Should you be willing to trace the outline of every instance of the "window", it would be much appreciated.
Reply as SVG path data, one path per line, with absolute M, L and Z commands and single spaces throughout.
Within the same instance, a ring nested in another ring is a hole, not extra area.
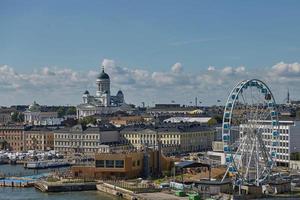
M 103 168 L 104 168 L 104 160 L 96 160 L 96 167 Z
M 132 166 L 135 167 L 136 166 L 136 162 L 134 161 L 133 160 Z
M 114 160 L 106 160 L 105 163 L 107 168 L 113 168 L 114 166 Z
M 118 168 L 124 168 L 124 160 L 115 160 L 115 167 Z
M 140 166 L 140 160 L 137 160 L 137 166 Z

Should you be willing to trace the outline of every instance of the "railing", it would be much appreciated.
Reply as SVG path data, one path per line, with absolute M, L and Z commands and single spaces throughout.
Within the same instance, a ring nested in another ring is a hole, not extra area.
M 135 193 L 145 193 L 156 192 L 160 192 L 161 190 L 161 189 L 154 186 L 154 185 L 139 183 L 132 182 L 128 182 L 120 180 L 103 180 L 103 183 L 107 183 L 114 186 L 115 187 L 119 187 L 124 189 L 129 190 Z

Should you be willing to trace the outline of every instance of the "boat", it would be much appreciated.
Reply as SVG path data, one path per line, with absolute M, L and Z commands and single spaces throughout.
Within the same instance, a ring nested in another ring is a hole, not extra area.
M 59 167 L 70 166 L 70 163 L 62 160 L 53 160 L 55 161 L 49 160 L 51 161 L 31 161 L 27 162 L 26 166 L 24 167 L 27 167 L 29 169 L 37 169 L 54 168 Z

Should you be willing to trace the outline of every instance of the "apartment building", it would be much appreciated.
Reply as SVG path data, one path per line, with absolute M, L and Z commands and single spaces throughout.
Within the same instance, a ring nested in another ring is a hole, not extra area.
M 267 120 L 263 120 L 265 121 L 258 121 L 257 125 L 262 132 L 262 138 L 265 145 L 268 151 L 270 151 L 274 142 L 278 142 L 277 147 L 276 157 L 276 161 L 277 165 L 285 166 L 289 166 L 290 159 L 290 155 L 291 153 L 300 152 L 300 121 L 279 121 L 279 125 L 278 129 L 279 133 L 279 141 L 273 141 L 272 133 L 273 134 L 274 134 L 272 130 L 271 122 Z M 242 137 L 242 129 L 244 125 L 239 125 L 241 126 L 240 133 Z
M 45 127 L 31 127 L 24 130 L 24 150 L 39 150 L 43 151 L 48 150 L 53 150 L 54 148 L 54 134 L 53 130 L 50 129 Z
M 5 141 L 7 147 L 12 151 L 23 151 L 24 149 L 24 126 L 0 126 L 0 140 Z
M 70 128 L 68 127 L 54 131 L 54 150 L 65 153 L 72 153 L 76 152 L 85 153 L 93 153 L 99 150 L 100 145 L 105 144 L 111 144 L 119 142 L 119 130 L 114 127 L 84 127 L 80 125 L 77 125 Z

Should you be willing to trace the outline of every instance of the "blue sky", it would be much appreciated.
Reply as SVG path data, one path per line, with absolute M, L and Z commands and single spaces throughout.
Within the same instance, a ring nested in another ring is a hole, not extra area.
M 221 70 L 228 66 L 235 68 L 245 65 L 247 76 L 255 76 L 255 71 L 265 69 L 268 73 L 276 64 L 283 62 L 287 65 L 283 68 L 287 71 L 295 68 L 292 75 L 294 83 L 299 80 L 298 66 L 289 68 L 288 64 L 298 63 L 300 52 L 300 1 L 236 1 L 175 1 L 171 0 L 155 1 L 128 0 L 112 1 L 77 1 L 57 0 L 39 1 L 25 0 L 27 1 L 0 0 L 0 64 L 15 73 L 27 75 L 34 73 L 39 74 L 46 67 L 55 71 L 71 70 L 75 73 L 81 73 L 93 71 L 106 59 L 112 60 L 114 66 L 125 68 L 130 71 L 141 70 L 147 71 L 153 78 L 153 73 L 168 74 L 175 63 L 180 63 L 180 72 L 188 76 L 195 73 L 204 74 L 210 65 Z M 77 92 L 81 91 L 79 84 L 69 96 L 58 100 L 55 93 L 49 93 L 49 98 L 43 98 L 43 91 L 32 90 L 32 96 L 26 95 L 26 104 L 34 98 L 45 103 L 63 104 L 72 103 L 76 104 L 81 99 L 74 99 Z M 4 97 L 3 104 L 11 102 L 22 103 L 13 97 L 18 94 L 8 89 L 18 88 L 18 92 L 29 89 L 20 87 L 21 81 L 17 83 L 11 83 L 11 87 L 2 88 L 12 97 Z M 153 88 L 153 100 L 140 98 L 136 102 L 128 96 L 130 101 L 136 103 L 143 101 L 169 101 L 169 96 L 160 95 L 159 84 L 157 89 Z M 135 95 L 134 90 L 144 89 L 135 80 L 133 84 L 138 84 L 129 88 L 130 83 L 119 83 L 117 79 L 114 88 L 129 89 L 128 95 Z M 278 95 L 281 101 L 286 93 L 282 94 L 292 81 L 286 81 L 285 86 L 271 79 L 268 83 L 278 90 Z M 198 87 L 194 96 L 201 95 L 206 99 L 205 95 L 209 90 L 209 86 Z M 178 94 L 178 102 L 183 103 L 189 101 Z M 84 87 L 94 87 L 94 81 L 89 83 L 84 83 Z M 296 98 L 300 98 L 300 92 L 292 88 Z M 240 75 L 230 79 L 237 80 L 245 77 Z M 29 79 L 26 87 L 33 87 Z M 119 71 L 110 69 L 112 74 Z M 277 89 L 277 84 L 281 85 L 282 89 Z M 225 98 L 226 94 L 222 94 L 219 98 Z

